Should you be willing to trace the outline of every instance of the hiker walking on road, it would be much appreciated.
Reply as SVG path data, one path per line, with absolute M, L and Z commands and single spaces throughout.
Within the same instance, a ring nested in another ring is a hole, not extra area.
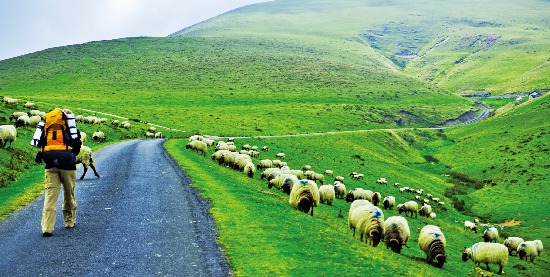
M 52 235 L 55 226 L 58 196 L 62 186 L 64 191 L 64 198 L 62 208 L 65 228 L 73 228 L 76 220 L 76 210 L 77 206 L 75 197 L 76 171 L 76 157 L 80 150 L 82 143 L 80 139 L 80 134 L 76 128 L 74 120 L 74 114 L 68 109 L 54 109 L 46 114 L 46 119 L 40 140 L 33 145 L 42 149 L 37 155 L 36 162 L 45 162 L 44 199 L 44 205 L 41 223 L 42 232 L 44 237 L 48 237 Z

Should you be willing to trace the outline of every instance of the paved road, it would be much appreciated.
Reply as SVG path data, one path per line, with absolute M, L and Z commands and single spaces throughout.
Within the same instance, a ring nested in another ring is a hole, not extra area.
M 213 223 L 207 212 L 208 206 L 189 185 L 189 179 L 165 152 L 161 147 L 163 140 L 137 140 L 111 145 L 93 154 L 101 178 L 97 179 L 90 170 L 84 180 L 78 180 L 76 194 L 78 206 L 77 213 L 77 223 L 74 229 L 64 229 L 60 205 L 53 237 L 45 238 L 41 236 L 40 223 L 43 196 L 0 223 L 0 276 L 229 276 L 231 272 L 215 240 Z M 81 174 L 83 168 L 79 167 L 77 177 Z

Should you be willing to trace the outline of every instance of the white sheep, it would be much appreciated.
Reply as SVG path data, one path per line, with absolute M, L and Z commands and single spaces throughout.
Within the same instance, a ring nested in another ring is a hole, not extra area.
M 163 137 L 162 132 L 158 131 L 160 132 L 156 132 L 155 134 L 155 138 L 158 139 Z
M 17 131 L 15 126 L 13 125 L 1 125 L 0 128 L 0 147 L 4 148 L 6 147 L 8 142 L 10 143 L 10 148 L 12 144 L 16 139 L 17 137 Z
M 154 138 L 154 133 L 148 131 L 145 133 L 145 137 L 148 138 Z
M 539 257 L 542 252 L 543 250 L 543 245 L 541 240 L 534 240 L 534 241 L 537 246 L 537 251 Z
M 532 263 L 533 261 L 534 263 L 534 259 L 538 254 L 537 245 L 538 244 L 533 241 L 526 241 L 519 244 L 516 250 L 518 255 L 522 261 L 525 257 L 526 262 L 528 257 Z
M 338 198 L 342 199 L 345 197 L 346 193 L 346 188 L 345 184 L 342 183 L 338 181 L 335 181 L 334 186 L 335 193 L 335 197 Z
M 401 216 L 394 216 L 387 218 L 383 225 L 384 233 L 384 239 L 386 246 L 396 253 L 401 253 L 402 245 L 408 246 L 406 245 L 410 236 L 410 231 L 407 220 Z
M 446 252 L 445 254 L 446 241 L 445 237 L 438 226 L 432 225 L 425 225 L 421 230 L 419 235 L 418 244 L 420 248 L 426 255 L 426 259 L 429 264 L 432 264 L 440 269 L 446 261 Z
M 10 116 L 9 118 L 11 120 L 9 121 L 16 120 L 20 117 L 26 115 L 28 116 L 27 112 L 13 112 Z
M 272 160 L 268 159 L 263 159 L 258 162 L 256 166 L 257 169 L 269 168 L 273 167 L 273 163 Z
M 253 178 L 255 171 L 256 168 L 252 162 L 247 162 L 249 163 L 246 163 L 244 168 L 243 170 L 244 174 L 250 178 Z
M 477 233 L 477 227 L 474 222 L 469 221 L 465 221 L 464 224 L 464 230 L 469 229 L 474 232 Z
M 389 209 L 391 210 L 395 205 L 395 197 L 393 196 L 386 196 L 383 201 L 383 205 L 385 209 Z
M 26 102 L 24 105 L 25 108 L 34 108 L 35 104 L 32 102 Z
M 335 179 L 335 181 L 345 182 L 344 181 L 345 178 L 342 176 L 336 176 Z
M 93 160 L 92 155 L 92 151 L 90 147 L 82 145 L 79 153 L 76 157 L 76 162 L 77 164 L 81 163 L 82 164 L 84 169 L 83 173 L 79 179 L 83 179 L 87 172 L 89 166 L 90 167 L 91 167 L 96 177 L 99 178 L 100 176 L 97 172 L 95 167 L 95 163 Z
M 302 170 L 306 170 L 307 171 L 311 170 L 312 166 L 311 168 L 311 165 L 304 165 L 302 168 Z
M 376 247 L 382 238 L 383 234 L 383 228 L 384 216 L 381 210 L 373 205 L 368 200 L 357 200 L 350 206 L 350 210 L 348 218 L 348 224 L 350 228 L 354 230 L 354 237 L 356 228 L 360 234 L 360 242 L 369 242 Z
M 429 215 L 430 218 L 432 219 L 436 219 L 436 215 L 437 216 L 435 212 L 431 212 Z
M 411 219 L 414 213 L 416 216 L 414 217 L 418 217 L 418 203 L 414 201 L 408 201 L 406 202 L 398 205 L 397 208 L 397 209 L 400 215 L 403 211 L 404 212 L 406 217 L 409 212 L 410 214 Z
M 362 188 L 354 188 L 347 193 L 346 198 L 346 202 L 353 202 L 354 200 L 361 199 L 365 199 L 369 201 L 372 201 L 372 196 L 373 192 L 369 190 L 366 190 Z
M 282 153 L 278 153 L 277 152 L 276 157 L 280 159 L 285 159 L 285 153 L 284 153 L 280 152 Z
M 102 131 L 97 131 L 93 133 L 92 138 L 94 141 L 101 142 L 105 141 L 106 139 L 105 133 Z
M 517 250 L 518 247 L 520 243 L 524 242 L 524 239 L 519 237 L 509 237 L 505 239 L 504 244 L 508 249 L 509 253 L 509 255 L 512 255 L 512 252 Z
M 303 179 L 294 184 L 290 193 L 289 200 L 289 204 L 296 209 L 305 213 L 308 213 L 311 208 L 311 216 L 313 216 L 313 208 L 318 206 L 320 201 L 320 197 L 318 188 L 316 183 L 314 181 Z
M 463 251 L 462 259 L 465 263 L 470 258 L 478 267 L 481 263 L 485 263 L 489 272 L 489 263 L 499 265 L 499 269 L 498 274 L 503 274 L 503 267 L 507 265 L 508 261 L 508 249 L 502 244 L 496 243 L 482 242 L 478 242 L 473 245 L 469 248 L 465 248 Z
M 352 202 L 348 213 L 348 225 L 351 230 L 353 230 L 353 235 L 355 238 L 355 233 L 359 217 L 354 216 L 354 213 L 358 215 L 359 208 L 362 206 L 372 207 L 373 206 L 371 202 L 367 200 L 363 199 L 357 199 Z
M 207 151 L 207 144 L 202 141 L 196 140 L 192 140 L 194 141 L 190 141 L 186 146 L 186 149 L 189 149 L 194 150 L 205 156 Z
M 498 230 L 498 229 L 494 227 L 490 227 L 485 230 L 482 236 L 484 242 L 494 242 L 496 243 L 499 237 Z
M 388 183 L 386 179 L 387 178 L 380 178 L 378 179 L 377 179 L 376 183 L 379 184 L 383 185 L 387 185 Z
M 87 139 L 87 134 L 85 132 L 79 131 L 80 133 L 80 137 L 82 144 L 86 143 Z
M 325 203 L 329 205 L 332 205 L 332 201 L 334 201 L 335 197 L 335 191 L 333 186 L 331 185 L 321 185 L 319 188 L 320 197 L 320 201 L 321 203 Z
M 432 207 L 430 205 L 426 204 L 425 204 L 420 208 L 419 213 L 422 217 L 423 216 L 429 217 L 431 212 L 432 212 Z
M 277 172 L 274 178 L 270 179 L 268 182 L 268 188 L 270 188 L 274 187 L 277 189 L 283 190 L 285 193 L 289 194 L 291 190 L 291 189 L 295 182 L 299 181 L 299 180 L 295 175 L 281 172 Z
M 325 170 L 325 174 L 331 176 L 333 175 L 333 170 L 327 170 L 329 169 Z
M 18 117 L 16 121 L 15 126 L 19 127 L 28 126 L 30 125 L 30 117 L 27 115 L 23 115 L 19 117 Z

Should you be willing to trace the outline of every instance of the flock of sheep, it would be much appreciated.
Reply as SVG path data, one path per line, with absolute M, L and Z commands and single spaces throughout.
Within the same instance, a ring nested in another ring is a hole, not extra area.
M 322 174 L 312 171 L 310 165 L 305 165 L 299 170 L 290 168 L 284 160 L 285 153 L 277 153 L 274 159 L 261 159 L 255 164 L 251 158 L 260 156 L 259 147 L 246 144 L 239 149 L 231 138 L 227 141 L 215 141 L 199 135 L 190 136 L 186 148 L 196 151 L 205 157 L 209 148 L 214 148 L 211 158 L 219 164 L 242 172 L 252 178 L 256 170 L 262 170 L 261 179 L 266 179 L 268 188 L 277 188 L 289 195 L 289 205 L 299 211 L 313 215 L 313 209 L 323 203 L 330 205 L 337 199 L 343 199 L 351 203 L 348 215 L 348 225 L 354 235 L 359 232 L 360 240 L 375 247 L 381 242 L 394 252 L 401 253 L 402 247 L 406 246 L 411 234 L 407 218 L 415 218 L 419 215 L 432 219 L 437 218 L 434 210 L 438 207 L 444 207 L 445 203 L 431 194 L 424 194 L 424 190 L 400 186 L 399 182 L 394 184 L 399 193 L 411 193 L 415 199 L 396 205 L 395 197 L 390 195 L 383 198 L 380 193 L 358 187 L 346 191 L 343 176 L 334 176 L 334 184 L 325 184 L 325 175 L 333 175 L 333 170 L 327 170 Z M 486 240 L 463 250 L 463 261 L 470 259 L 476 264 L 485 263 L 488 271 L 490 263 L 499 265 L 499 275 L 507 263 L 511 250 L 515 250 L 520 258 L 529 257 L 533 262 L 534 256 L 539 255 L 543 248 L 540 240 L 532 242 L 524 242 L 512 237 L 508 238 L 504 244 L 495 243 L 499 233 L 496 228 L 487 228 L 482 239 Z M 445 236 L 439 227 L 431 224 L 423 227 L 420 231 L 418 239 L 419 248 L 426 254 L 426 262 L 440 268 L 448 259 L 445 251 L 446 243 Z M 377 206 L 381 205 L 386 210 L 396 209 L 400 215 L 391 216 L 385 219 L 383 210 Z M 477 230 L 479 223 L 476 219 L 476 223 L 465 221 L 465 229 Z M 364 175 L 353 171 L 349 176 L 353 179 L 362 179 Z M 375 183 L 388 186 L 386 178 L 379 178 Z M 263 146 L 262 151 L 269 151 L 268 146 Z M 501 254 L 503 248 L 506 255 Z

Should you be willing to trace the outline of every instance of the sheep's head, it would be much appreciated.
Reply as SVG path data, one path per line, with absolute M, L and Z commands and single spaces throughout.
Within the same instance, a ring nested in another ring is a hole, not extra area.
M 472 254 L 471 249 L 472 248 L 467 248 L 465 247 L 462 253 L 462 261 L 465 262 L 469 260 L 467 259 L 470 259 Z
M 305 191 L 300 195 L 297 207 L 298 210 L 304 212 L 304 213 L 308 213 L 313 204 L 314 201 L 313 196 L 310 191 Z
M 375 248 L 379 244 L 383 237 L 383 230 L 382 226 L 378 226 L 375 230 L 371 230 L 369 234 L 369 235 L 372 239 L 372 244 Z
M 402 248 L 402 244 L 401 243 L 398 239 L 394 238 L 392 239 L 386 240 L 386 246 L 392 250 L 394 252 L 400 254 Z
M 439 254 L 435 256 L 434 263 L 436 267 L 441 268 L 443 266 L 446 261 L 446 255 L 444 254 Z
M 518 248 L 517 253 L 518 257 L 519 255 L 520 260 L 523 260 L 524 257 L 526 257 L 526 250 L 523 248 Z

